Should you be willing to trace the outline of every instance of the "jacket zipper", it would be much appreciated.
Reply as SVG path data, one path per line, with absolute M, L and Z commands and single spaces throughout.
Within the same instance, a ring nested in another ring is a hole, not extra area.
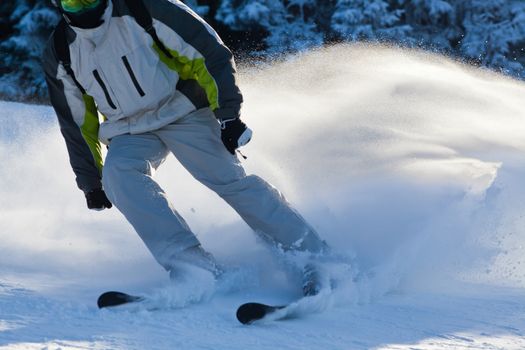
M 98 71 L 94 69 L 93 74 L 94 76 L 103 91 L 105 96 L 108 103 L 112 109 L 116 109 L 116 107 L 113 102 L 110 96 L 106 86 L 102 80 Z
M 140 95 L 141 97 L 145 96 L 145 94 L 138 81 L 132 69 L 126 56 L 122 56 L 122 59 L 128 73 L 131 78 L 134 85 L 137 91 Z

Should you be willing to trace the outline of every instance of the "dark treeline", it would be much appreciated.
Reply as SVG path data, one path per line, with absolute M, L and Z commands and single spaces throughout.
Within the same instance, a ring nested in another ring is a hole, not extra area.
M 331 43 L 355 41 L 388 42 L 410 47 L 418 47 L 436 51 L 522 79 L 525 78 L 525 2 L 520 0 L 289 0 L 186 0 L 185 2 L 208 21 L 214 27 L 240 60 L 250 57 L 264 58 L 269 56 L 302 50 Z M 0 98 L 7 100 L 46 102 L 47 94 L 39 62 L 39 58 L 46 41 L 60 16 L 47 0 L 3 0 L 0 5 Z

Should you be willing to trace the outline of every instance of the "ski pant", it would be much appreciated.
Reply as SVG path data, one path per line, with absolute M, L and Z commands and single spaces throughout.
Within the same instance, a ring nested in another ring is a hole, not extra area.
M 103 171 L 103 185 L 108 198 L 123 214 L 132 225 L 158 262 L 168 270 L 172 268 L 178 253 L 186 249 L 200 244 L 195 235 L 170 202 L 162 188 L 153 180 L 152 173 L 171 152 L 193 177 L 215 192 L 229 204 L 255 232 L 286 250 L 308 251 L 314 253 L 320 252 L 325 248 L 325 244 L 310 225 L 293 209 L 279 191 L 259 177 L 254 175 L 247 176 L 237 157 L 227 151 L 220 138 L 220 126 L 210 109 L 206 108 L 196 111 L 166 126 L 154 131 L 133 135 L 127 134 L 114 137 L 110 143 Z

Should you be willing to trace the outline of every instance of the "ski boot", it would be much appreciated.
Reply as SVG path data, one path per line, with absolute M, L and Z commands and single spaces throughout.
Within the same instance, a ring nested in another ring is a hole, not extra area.
M 170 280 L 176 280 L 182 272 L 183 268 L 183 265 L 189 265 L 210 272 L 214 277 L 216 279 L 224 273 L 223 269 L 219 266 L 214 257 L 203 249 L 201 245 L 197 245 L 186 249 L 181 252 L 174 258 L 174 262 L 170 271 Z

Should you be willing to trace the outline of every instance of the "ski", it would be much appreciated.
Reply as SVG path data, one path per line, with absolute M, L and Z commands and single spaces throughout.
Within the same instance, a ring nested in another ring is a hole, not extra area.
M 115 291 L 109 291 L 100 295 L 97 301 L 97 304 L 100 309 L 104 308 L 113 307 L 126 304 L 138 302 L 145 300 L 145 298 L 141 296 L 137 296 Z
M 287 305 L 277 306 L 273 306 L 260 303 L 250 302 L 241 305 L 237 310 L 236 314 L 238 321 L 244 324 L 250 324 L 255 321 L 259 320 L 279 310 L 283 309 L 287 307 Z
M 237 310 L 236 315 L 239 322 L 246 325 L 262 319 L 270 315 L 278 316 L 273 318 L 273 320 L 287 318 L 294 312 L 294 307 L 298 304 L 302 303 L 319 294 L 322 289 L 322 282 L 318 267 L 312 264 L 307 264 L 304 269 L 303 282 L 303 296 L 294 302 L 284 305 L 280 305 L 276 306 L 253 302 L 242 304 Z M 280 310 L 284 311 L 277 315 L 273 315 Z

